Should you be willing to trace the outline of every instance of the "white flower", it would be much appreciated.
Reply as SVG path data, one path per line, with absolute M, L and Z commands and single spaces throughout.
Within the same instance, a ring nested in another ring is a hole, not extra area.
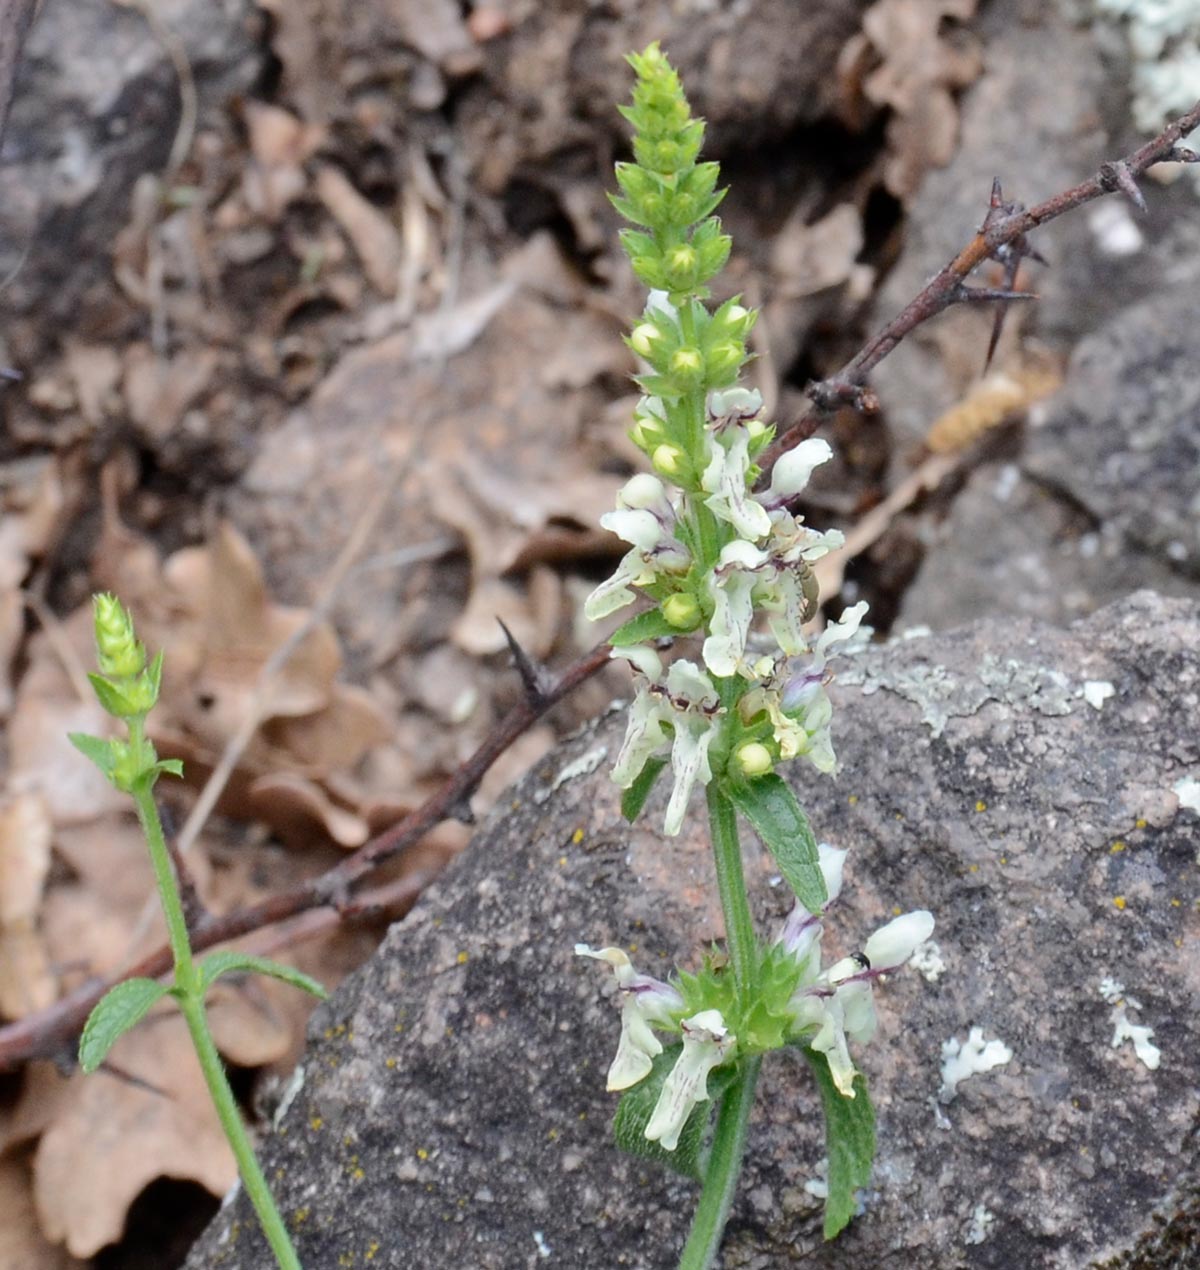
M 845 852 L 821 843 L 818 854 L 829 898 L 820 915 L 811 914 L 797 900 L 777 939 L 799 964 L 799 983 L 790 1003 L 793 1018 L 791 1036 L 804 1040 L 808 1047 L 827 1056 L 833 1082 L 843 1096 L 854 1097 L 855 1068 L 849 1054 L 848 1041 L 865 1044 L 873 1037 L 877 1024 L 872 985 L 879 976 L 897 970 L 909 961 L 918 947 L 932 935 L 935 920 L 927 910 L 910 912 L 888 922 L 869 938 L 861 951 L 820 971 L 821 918 L 841 892 Z
M 719 677 L 727 677 L 739 672 L 742 666 L 746 643 L 754 611 L 753 595 L 757 573 L 768 561 L 767 555 L 745 540 L 735 539 L 724 547 L 709 579 L 709 590 L 714 606 L 709 635 L 703 646 L 704 663 L 711 672 Z
M 736 1048 L 736 1037 L 729 1033 L 720 1010 L 708 1009 L 680 1022 L 683 1039 L 682 1053 L 664 1082 L 661 1092 L 644 1132 L 647 1140 L 658 1141 L 665 1150 L 675 1150 L 681 1132 L 695 1106 L 708 1100 L 707 1077 L 710 1071 L 730 1059 Z
M 585 601 L 584 611 L 589 620 L 596 621 L 623 608 L 636 598 L 630 587 L 646 587 L 662 575 L 685 573 L 691 564 L 691 554 L 675 536 L 676 512 L 661 481 L 650 474 L 642 473 L 631 478 L 617 495 L 617 509 L 601 517 L 600 524 L 633 546 L 622 559 L 613 575 L 594 590 Z
M 782 507 L 787 501 L 800 493 L 807 485 L 815 468 L 832 459 L 832 449 L 825 440 L 818 438 L 809 438 L 784 454 L 777 460 L 774 466 L 769 487 L 760 500 L 769 511 Z
M 709 432 L 710 459 L 701 477 L 701 487 L 710 495 L 705 501 L 706 506 L 721 520 L 733 525 L 741 537 L 753 542 L 771 532 L 771 521 L 766 509 L 750 495 L 748 486 L 749 456 L 749 437 L 744 427 L 737 426 L 728 430 L 724 438 Z
M 636 972 L 624 950 L 613 947 L 594 949 L 581 942 L 575 945 L 574 954 L 603 961 L 612 966 L 623 999 L 621 1034 L 617 1053 L 608 1071 L 607 1088 L 611 1091 L 623 1090 L 637 1083 L 651 1070 L 653 1057 L 662 1052 L 662 1045 L 651 1029 L 655 1026 L 674 1027 L 674 1015 L 684 1007 L 681 995 L 667 983 Z
M 612 656 L 626 658 L 647 677 L 647 683 L 640 687 L 630 708 L 626 735 L 612 773 L 614 781 L 622 788 L 630 787 L 651 758 L 658 757 L 670 749 L 674 784 L 664 823 L 664 832 L 672 836 L 679 833 L 695 783 L 707 784 L 712 776 L 707 754 L 714 734 L 715 720 L 721 709 L 719 696 L 709 677 L 690 660 L 675 661 L 663 677 L 661 661 L 653 650 L 640 646 L 614 648 Z

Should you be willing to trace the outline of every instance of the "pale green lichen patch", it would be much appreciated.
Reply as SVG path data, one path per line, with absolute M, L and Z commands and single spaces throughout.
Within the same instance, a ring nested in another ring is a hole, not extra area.
M 843 685 L 860 685 L 865 696 L 886 689 L 916 704 L 922 710 L 922 722 L 930 726 L 933 737 L 941 736 L 951 718 L 972 716 L 990 701 L 1027 708 L 1048 716 L 1070 715 L 1078 689 L 1063 672 L 1017 659 L 984 654 L 975 677 L 961 677 L 949 671 L 944 665 L 923 663 L 893 667 L 881 673 L 871 670 L 872 657 L 839 673 L 838 679 Z

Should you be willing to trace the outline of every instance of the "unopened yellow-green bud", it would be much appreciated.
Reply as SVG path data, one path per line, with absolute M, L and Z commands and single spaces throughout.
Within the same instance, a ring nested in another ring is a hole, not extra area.
M 135 637 L 132 621 L 128 613 L 116 598 L 110 594 L 97 594 L 94 599 L 94 625 L 98 663 L 101 673 L 112 678 L 129 678 L 140 673 L 146 663 L 145 648 Z
M 670 369 L 674 374 L 689 378 L 695 378 L 702 374 L 704 367 L 704 358 L 698 349 L 686 346 L 676 350 L 672 355 L 670 363 Z
M 680 244 L 672 249 L 668 254 L 667 259 L 668 266 L 672 272 L 683 274 L 689 273 L 695 268 L 697 261 L 697 254 L 694 248 L 687 244 Z
M 744 321 L 749 315 L 749 311 L 741 305 L 734 304 L 725 311 L 725 317 L 727 322 L 731 325 L 738 324 Z
M 680 473 L 684 456 L 683 452 L 677 445 L 665 443 L 656 447 L 651 456 L 651 461 L 656 470 L 665 476 L 674 477 Z
M 669 597 L 661 606 L 664 618 L 673 627 L 680 630 L 690 630 L 699 625 L 702 615 L 699 604 L 692 594 L 678 593 Z
M 768 430 L 769 425 L 759 418 L 755 418 L 748 421 L 745 426 L 751 443 L 760 440 Z
M 736 752 L 736 762 L 744 775 L 751 778 L 761 776 L 770 772 L 773 767 L 772 755 L 766 746 L 758 742 L 748 742 L 740 747 Z
M 654 344 L 663 338 L 663 333 L 658 326 L 650 322 L 642 322 L 634 328 L 629 337 L 629 344 L 638 355 L 648 359 L 652 352 Z

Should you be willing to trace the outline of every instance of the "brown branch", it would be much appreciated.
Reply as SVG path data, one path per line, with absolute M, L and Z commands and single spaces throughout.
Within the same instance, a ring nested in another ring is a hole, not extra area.
M 1095 176 L 1028 209 L 1015 206 L 1003 216 L 990 213 L 968 244 L 834 376 L 807 387 L 813 406 L 766 450 L 760 460 L 764 482 L 777 458 L 814 434 L 823 417 L 845 403 L 863 409 L 877 408 L 877 399 L 863 385 L 869 373 L 912 331 L 954 304 L 988 298 L 966 286 L 965 280 L 979 264 L 990 258 L 1003 259 L 1015 249 L 1026 255 L 1034 254 L 1024 240 L 1030 231 L 1084 204 L 1112 192 L 1141 197 L 1136 182 L 1152 165 L 1163 161 L 1196 162 L 1195 154 L 1178 146 L 1179 141 L 1200 126 L 1200 100 L 1195 106 L 1134 152 L 1120 160 L 1103 164 Z M 1010 298 L 1007 293 L 989 297 L 1001 300 Z
M 488 769 L 509 746 L 546 712 L 603 667 L 609 659 L 608 644 L 599 645 L 572 664 L 534 700 L 527 698 L 515 705 L 441 789 L 413 812 L 319 877 L 271 897 L 257 905 L 218 916 L 205 916 L 192 933 L 193 950 L 200 952 L 316 908 L 331 907 L 347 915 L 360 915 L 364 905 L 351 892 L 354 885 L 386 860 L 402 852 L 468 802 Z M 90 982 L 47 1008 L 0 1028 L 0 1072 L 10 1070 L 30 1059 L 60 1055 L 82 1027 L 93 1006 L 115 983 L 129 976 L 161 977 L 172 969 L 169 949 L 164 946 L 113 978 Z M 367 896 L 368 908 L 378 901 L 378 897 Z

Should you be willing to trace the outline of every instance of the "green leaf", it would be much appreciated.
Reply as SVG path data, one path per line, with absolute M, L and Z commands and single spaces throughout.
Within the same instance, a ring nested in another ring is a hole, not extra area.
M 68 738 L 73 746 L 92 762 L 110 779 L 116 760 L 116 756 L 113 751 L 113 742 L 86 734 L 78 733 L 69 733 Z
M 235 972 L 247 972 L 263 974 L 275 978 L 301 989 L 322 1000 L 328 997 L 326 989 L 316 980 L 292 967 L 265 958 L 230 950 L 224 950 L 210 955 L 200 963 L 200 986 L 202 994 L 222 975 Z
M 171 991 L 169 986 L 147 978 L 131 978 L 115 986 L 95 1006 L 86 1023 L 79 1043 L 79 1063 L 84 1072 L 90 1074 L 98 1068 L 118 1039 L 142 1020 L 151 1008 Z
M 632 824 L 636 821 L 659 775 L 668 764 L 668 760 L 664 758 L 650 758 L 631 786 L 622 793 L 621 808 L 623 817 Z
M 709 1100 L 696 1106 L 682 1129 L 675 1150 L 669 1152 L 657 1142 L 646 1139 L 644 1133 L 659 1097 L 663 1083 L 682 1052 L 682 1041 L 668 1047 L 653 1060 L 651 1073 L 623 1094 L 614 1117 L 613 1132 L 617 1147 L 629 1154 L 654 1161 L 693 1180 L 702 1181 L 706 1164 L 707 1130 L 713 1109 L 738 1073 L 736 1064 L 713 1069 L 706 1078 Z
M 856 1212 L 855 1190 L 869 1186 L 876 1144 L 874 1111 L 867 1090 L 865 1077 L 859 1072 L 855 1077 L 855 1098 L 842 1096 L 834 1083 L 825 1054 L 804 1047 L 803 1052 L 813 1071 L 820 1093 L 825 1118 L 828 1167 L 824 1227 L 824 1239 L 832 1241 L 845 1227 Z
M 817 844 L 808 821 L 790 788 L 778 774 L 770 774 L 747 782 L 726 781 L 724 791 L 754 828 L 773 856 L 780 871 L 802 904 L 814 914 L 820 913 L 828 898 L 824 878 L 820 870 Z
M 88 677 L 99 703 L 106 712 L 118 718 L 126 718 L 137 712 L 123 690 L 101 675 L 90 671 Z
M 679 636 L 682 632 L 669 624 L 658 607 L 639 614 L 619 627 L 610 638 L 610 644 L 616 648 L 658 638 Z
M 155 771 L 158 773 L 164 773 L 179 777 L 183 777 L 183 762 L 179 759 L 164 759 L 158 761 L 155 765 Z

